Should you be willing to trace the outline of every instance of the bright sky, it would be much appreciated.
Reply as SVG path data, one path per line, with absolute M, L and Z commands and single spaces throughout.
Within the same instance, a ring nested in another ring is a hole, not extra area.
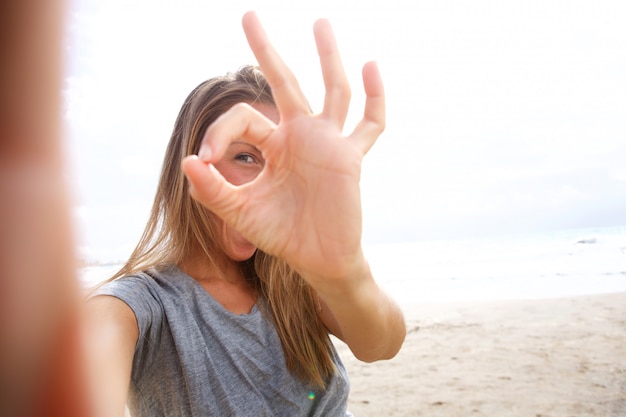
M 368 60 L 377 60 L 385 82 L 388 102 L 388 128 L 365 159 L 362 183 L 365 243 L 377 243 L 568 228 L 626 224 L 626 2 L 597 0 L 481 1 L 320 0 L 305 2 L 278 0 L 234 1 L 182 0 L 72 0 L 68 16 L 67 52 L 68 60 L 64 92 L 71 183 L 74 189 L 76 217 L 82 257 L 104 261 L 124 259 L 137 241 L 148 216 L 165 147 L 180 105 L 190 90 L 203 80 L 254 62 L 239 24 L 244 11 L 256 9 L 277 49 L 292 68 L 315 110 L 322 104 L 323 88 L 312 33 L 313 22 L 320 17 L 328 17 L 334 26 L 355 97 L 348 126 L 353 127 L 363 108 L 360 68 Z

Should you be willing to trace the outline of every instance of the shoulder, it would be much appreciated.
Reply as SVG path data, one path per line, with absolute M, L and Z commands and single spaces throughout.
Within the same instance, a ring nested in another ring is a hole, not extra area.
M 179 288 L 185 284 L 176 275 L 178 269 L 174 266 L 167 266 L 160 268 L 151 269 L 125 276 L 106 283 L 95 290 L 88 298 L 96 297 L 102 295 L 109 295 L 120 299 L 129 304 L 136 302 L 144 303 L 152 301 L 157 301 L 167 296 L 168 293 L 176 293 L 184 290 L 184 288 Z
M 140 332 L 159 323 L 163 315 L 163 300 L 167 293 L 160 282 L 165 278 L 162 274 L 145 271 L 139 273 L 119 278 L 103 285 L 90 294 L 86 304 L 98 314 L 115 314 L 117 318 L 123 320 L 130 312 L 136 327 L 138 326 Z
M 134 313 L 137 319 L 140 329 L 158 325 L 165 315 L 176 314 L 185 303 L 181 303 L 181 300 L 191 300 L 198 295 L 198 284 L 193 279 L 185 274 L 175 265 L 167 265 L 162 267 L 149 269 L 135 274 L 122 277 L 103 285 L 90 295 L 90 299 L 102 296 L 111 296 L 125 303 Z

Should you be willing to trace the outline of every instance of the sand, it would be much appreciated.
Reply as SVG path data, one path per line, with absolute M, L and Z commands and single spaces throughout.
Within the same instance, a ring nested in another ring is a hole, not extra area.
M 357 361 L 342 342 L 336 342 L 351 378 L 349 409 L 357 417 L 427 416 L 550 417 L 609 417 L 626 416 L 626 293 L 552 300 L 516 301 L 464 304 L 404 306 L 408 332 L 405 343 L 399 354 L 392 360 L 367 364 Z

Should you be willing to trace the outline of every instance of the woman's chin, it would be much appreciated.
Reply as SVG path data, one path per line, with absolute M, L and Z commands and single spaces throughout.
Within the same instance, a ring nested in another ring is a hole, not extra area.
M 250 244 L 244 247 L 233 248 L 232 253 L 228 255 L 232 260 L 239 261 L 239 262 L 248 260 L 253 256 L 257 248 Z
M 229 258 L 235 261 L 244 261 L 249 259 L 253 256 L 257 249 L 253 244 L 246 239 L 239 233 L 231 229 L 228 234 L 228 239 L 225 245 L 226 247 L 226 252 Z

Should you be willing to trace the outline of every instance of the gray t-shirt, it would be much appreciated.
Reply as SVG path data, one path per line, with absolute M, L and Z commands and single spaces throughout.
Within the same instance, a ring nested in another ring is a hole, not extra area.
M 129 396 L 129 408 L 133 416 L 146 417 L 269 416 L 295 417 L 300 416 L 340 417 L 352 416 L 346 411 L 349 388 L 348 376 L 337 352 L 333 350 L 334 359 L 338 372 L 328 381 L 326 390 L 312 388 L 292 375 L 286 367 L 281 343 L 272 322 L 255 305 L 249 314 L 237 315 L 227 310 L 194 280 L 174 265 L 158 271 L 150 271 L 119 279 L 103 286 L 93 295 L 113 295 L 128 304 L 135 314 L 139 330 L 139 336 L 134 355 Z

